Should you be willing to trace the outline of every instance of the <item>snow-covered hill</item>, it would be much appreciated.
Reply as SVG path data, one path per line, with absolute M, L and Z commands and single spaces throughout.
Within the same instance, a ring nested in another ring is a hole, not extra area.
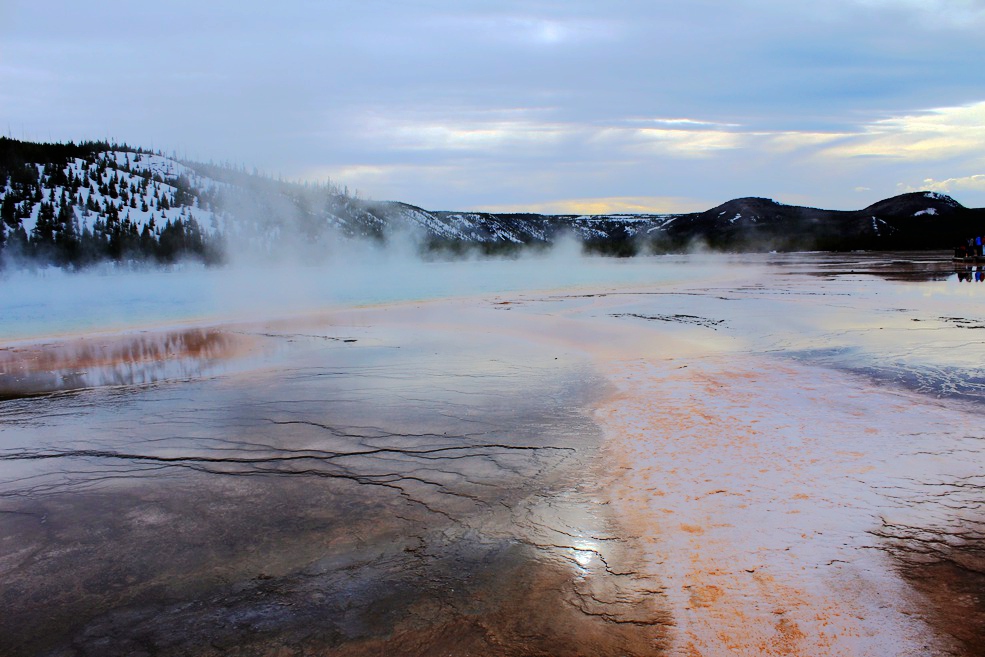
M 324 259 L 353 240 L 410 243 L 421 251 L 479 249 L 488 253 L 509 251 L 525 245 L 550 244 L 566 234 L 597 252 L 628 256 L 642 250 L 682 250 L 698 243 L 723 250 L 901 248 L 947 248 L 982 230 L 985 211 L 965 208 L 949 197 L 931 193 L 908 194 L 881 201 L 863 210 L 847 212 L 788 206 L 763 198 L 739 198 L 702 213 L 586 216 L 430 211 L 401 202 L 377 202 L 356 198 L 337 186 L 288 183 L 230 167 L 181 161 L 159 154 L 103 144 L 35 144 L 0 138 L 0 254 L 7 263 L 19 259 L 79 266 L 108 259 L 169 261 L 190 256 L 214 263 L 233 258 L 282 257 Z
M 2 193 L 8 252 L 41 256 L 59 262 L 86 262 L 103 258 L 154 258 L 167 261 L 191 252 L 207 258 L 300 252 L 313 257 L 347 239 L 410 240 L 425 248 L 444 248 L 451 245 L 478 244 L 493 250 L 501 246 L 549 243 L 563 233 L 589 243 L 633 239 L 659 229 L 675 217 L 662 215 L 564 216 L 429 211 L 402 202 L 378 202 L 356 199 L 335 186 L 286 183 L 233 168 L 180 161 L 160 154 L 72 145 L 70 155 L 35 147 L 33 160 L 7 167 Z M 16 146 L 22 143 L 0 139 L 0 146 Z
M 130 221 L 140 233 L 145 226 L 156 227 L 178 218 L 192 219 L 214 231 L 221 231 L 223 215 L 198 205 L 196 196 L 187 197 L 188 190 L 207 190 L 214 194 L 220 184 L 200 176 L 183 164 L 159 155 L 111 151 L 98 154 L 94 163 L 76 157 L 61 169 L 62 176 L 57 176 L 43 164 L 35 164 L 40 175 L 49 174 L 41 187 L 41 196 L 53 204 L 57 213 L 65 201 L 75 211 L 80 230 L 92 230 L 100 219 L 104 221 L 115 211 L 123 221 Z M 36 203 L 23 221 L 23 227 L 30 235 L 36 228 L 42 204 Z M 81 185 L 72 184 L 73 180 L 80 181 Z

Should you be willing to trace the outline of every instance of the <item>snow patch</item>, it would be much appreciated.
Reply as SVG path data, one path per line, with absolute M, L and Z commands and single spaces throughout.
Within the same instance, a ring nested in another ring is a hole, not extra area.
M 958 204 L 955 200 L 945 194 L 937 192 L 926 192 L 923 197 L 927 198 L 932 199 L 944 202 L 946 204 L 952 207 L 956 207 Z

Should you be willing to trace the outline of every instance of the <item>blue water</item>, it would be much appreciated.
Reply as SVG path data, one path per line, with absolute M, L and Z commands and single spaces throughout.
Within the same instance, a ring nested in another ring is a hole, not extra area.
M 699 276 L 700 268 L 688 266 L 688 258 L 668 256 L 625 259 L 565 257 L 557 255 L 519 260 L 485 260 L 428 263 L 379 257 L 343 265 L 308 267 L 205 268 L 196 266 L 136 271 L 123 268 L 76 273 L 53 270 L 9 273 L 0 278 L 0 340 L 27 340 L 75 333 L 134 329 L 144 327 L 285 316 L 336 307 L 551 289 L 568 289 L 591 285 L 594 291 L 631 284 L 671 283 Z

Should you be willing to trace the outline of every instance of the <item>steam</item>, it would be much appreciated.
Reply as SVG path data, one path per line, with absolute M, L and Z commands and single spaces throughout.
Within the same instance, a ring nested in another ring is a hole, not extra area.
M 585 255 L 582 240 L 570 233 L 555 235 L 552 244 L 523 245 L 503 256 L 483 255 L 481 246 L 462 241 L 463 248 L 455 253 L 431 250 L 428 233 L 404 207 L 363 201 L 332 184 L 314 185 L 289 184 L 220 167 L 184 165 L 198 175 L 203 194 L 214 201 L 213 226 L 202 226 L 222 242 L 225 265 L 210 268 L 192 260 L 164 266 L 109 263 L 75 273 L 49 267 L 26 269 L 10 266 L 0 272 L 0 341 L 29 340 L 92 332 L 194 326 L 285 317 L 346 306 L 577 287 L 608 281 L 649 280 L 654 276 L 679 277 L 665 263 L 661 269 L 649 258 L 632 264 Z
M 422 258 L 413 239 L 390 240 L 382 243 L 340 237 L 324 245 L 324 256 L 320 261 L 308 259 L 312 252 L 306 244 L 293 254 L 282 246 L 275 257 L 259 260 L 239 258 L 222 267 L 209 267 L 189 261 L 166 267 L 129 268 L 110 265 L 78 272 L 68 272 L 54 268 L 4 271 L 0 276 L 0 342 L 29 341 L 75 334 L 211 325 L 227 322 L 249 322 L 311 313 L 351 306 L 419 301 L 449 297 L 515 294 L 526 292 L 681 279 L 689 275 L 679 266 L 680 256 L 619 259 L 584 255 L 576 238 L 562 238 L 550 248 L 507 258 L 478 257 L 434 260 Z

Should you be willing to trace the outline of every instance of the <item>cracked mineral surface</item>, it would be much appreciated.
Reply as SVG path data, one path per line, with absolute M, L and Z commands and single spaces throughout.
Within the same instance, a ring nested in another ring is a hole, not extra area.
M 970 329 L 985 325 L 984 289 L 960 284 L 936 261 L 867 254 L 673 259 L 678 276 L 580 282 L 579 286 L 325 310 L 293 318 L 27 340 L 0 347 L 0 655 L 67 655 L 976 655 L 985 654 L 985 467 L 981 447 L 985 431 L 985 337 Z

